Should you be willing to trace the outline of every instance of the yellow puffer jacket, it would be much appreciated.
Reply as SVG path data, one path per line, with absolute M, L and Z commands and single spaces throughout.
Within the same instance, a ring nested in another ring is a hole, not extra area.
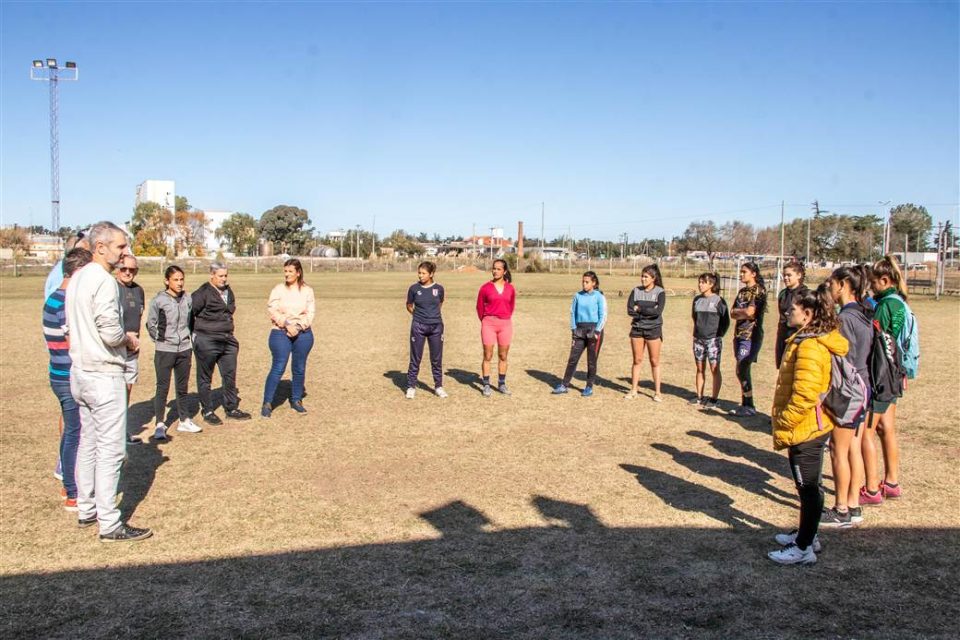
M 778 450 L 814 439 L 832 430 L 836 425 L 830 416 L 819 407 L 820 397 L 829 389 L 831 373 L 831 353 L 843 357 L 849 351 L 848 341 L 836 330 L 821 336 L 805 335 L 802 329 L 789 338 L 775 389 L 772 415 L 774 447 Z

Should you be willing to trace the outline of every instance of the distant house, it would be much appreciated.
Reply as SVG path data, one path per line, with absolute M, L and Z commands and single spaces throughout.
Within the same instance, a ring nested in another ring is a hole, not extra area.
M 48 262 L 55 262 L 62 258 L 64 246 L 63 241 L 58 235 L 40 234 L 31 234 L 29 237 L 29 242 L 26 254 L 34 256 Z
M 565 247 L 548 247 L 535 247 L 530 250 L 531 257 L 538 258 L 544 260 L 565 260 L 572 256 L 572 253 Z

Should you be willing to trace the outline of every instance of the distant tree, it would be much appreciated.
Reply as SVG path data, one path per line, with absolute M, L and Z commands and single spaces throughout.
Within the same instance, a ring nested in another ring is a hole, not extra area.
M 897 250 L 902 249 L 905 236 L 907 236 L 910 250 L 923 251 L 927 248 L 932 228 L 932 218 L 925 207 L 909 203 L 898 205 L 890 209 L 890 218 L 892 230 L 890 240 L 890 245 Z
M 679 240 L 678 249 L 683 252 L 696 251 L 705 251 L 712 266 L 716 252 L 721 250 L 723 243 L 720 231 L 713 221 L 695 221 L 690 223 Z
M 416 239 L 417 241 L 422 243 L 424 242 L 428 242 L 429 240 L 427 234 L 424 232 L 420 232 L 422 233 L 419 233 Z
M 397 229 L 384 239 L 382 244 L 383 246 L 392 248 L 396 251 L 412 256 L 420 256 L 424 254 L 425 250 L 415 237 L 407 233 L 402 229 Z
M 732 221 L 724 224 L 720 229 L 720 235 L 722 242 L 722 249 L 740 253 L 755 253 L 757 234 L 756 229 L 750 224 L 739 221 Z
M 282 253 L 299 252 L 305 247 L 312 237 L 313 229 L 304 227 L 311 224 L 307 211 L 298 207 L 287 205 L 279 205 L 262 213 L 258 227 L 260 236 L 278 246 Z
M 238 212 L 229 215 L 215 232 L 216 238 L 226 242 L 234 254 L 243 256 L 252 254 L 256 248 L 258 236 L 258 225 L 257 220 L 247 213 Z
M 133 238 L 133 251 L 135 255 L 146 256 L 165 256 L 168 252 L 168 238 L 174 237 L 174 215 L 166 208 L 155 202 L 145 202 L 139 204 L 135 207 L 133 216 L 128 226 Z
M 25 251 L 29 245 L 29 234 L 27 229 L 22 227 L 15 226 L 13 227 L 0 228 L 0 247 L 5 248 L 11 248 L 17 250 Z

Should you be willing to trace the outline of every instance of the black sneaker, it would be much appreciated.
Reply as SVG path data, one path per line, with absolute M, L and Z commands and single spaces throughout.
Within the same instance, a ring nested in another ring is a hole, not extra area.
M 84 519 L 84 518 L 78 519 L 78 528 L 87 528 L 98 523 L 97 515 L 92 517 Z
M 147 528 L 138 528 L 129 526 L 125 524 L 121 524 L 118 528 L 107 534 L 101 534 L 99 537 L 100 541 L 105 543 L 118 542 L 132 542 L 142 540 L 152 536 L 152 531 Z
M 820 522 L 820 526 L 824 528 L 848 528 L 852 526 L 851 517 L 849 511 L 845 512 L 841 512 L 833 508 L 823 510 Z
M 295 402 L 291 402 L 291 408 L 298 413 L 303 414 L 307 412 L 307 411 L 300 400 Z
M 218 426 L 223 424 L 222 419 L 218 417 L 213 411 L 206 413 L 202 414 L 202 418 L 208 425 Z
M 852 526 L 855 526 L 863 522 L 863 514 L 862 507 L 849 507 L 849 514 Z
M 238 409 L 234 409 L 225 412 L 225 417 L 236 420 L 248 420 L 252 418 L 251 414 Z
M 272 414 L 272 406 L 269 404 L 264 404 L 261 409 L 261 416 L 265 418 L 270 418 Z

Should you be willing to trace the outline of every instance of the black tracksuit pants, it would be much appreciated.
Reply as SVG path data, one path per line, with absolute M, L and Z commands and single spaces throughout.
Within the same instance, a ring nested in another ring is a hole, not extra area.
M 830 433 L 827 433 L 815 439 L 789 447 L 788 452 L 789 462 L 801 502 L 800 511 L 800 522 L 795 543 L 800 549 L 806 549 L 813 541 L 817 533 L 824 503 L 824 493 L 822 485 L 822 465 L 824 449 Z
M 578 323 L 577 328 L 572 331 L 572 340 L 570 353 L 563 380 L 565 386 L 569 385 L 583 352 L 587 350 L 587 386 L 592 386 L 596 380 L 598 355 L 602 344 L 602 331 L 595 331 L 596 323 Z
M 175 379 L 175 400 L 176 416 L 179 421 L 189 417 L 185 404 L 185 396 L 187 395 L 192 356 L 192 351 L 189 349 L 178 352 L 155 351 L 156 391 L 154 402 L 155 419 L 159 423 L 169 424 L 166 418 L 166 403 L 172 374 Z
M 222 403 L 225 410 L 230 411 L 237 409 L 239 405 L 239 400 L 236 382 L 236 375 L 239 347 L 239 343 L 233 334 L 194 333 L 194 347 L 197 363 L 197 385 L 202 411 L 205 414 L 216 410 L 211 395 L 211 383 L 214 369 L 219 366 L 222 383 Z

